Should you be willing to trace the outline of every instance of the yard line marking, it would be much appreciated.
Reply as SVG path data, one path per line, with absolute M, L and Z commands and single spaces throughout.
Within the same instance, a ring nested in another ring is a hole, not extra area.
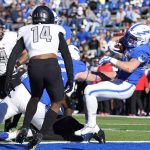
M 150 126 L 150 124 L 122 124 L 124 123 L 120 124 L 118 123 L 116 124 L 112 124 L 106 123 L 107 124 L 102 123 L 101 125 L 108 125 L 112 126 L 113 125 L 115 126 L 118 125 L 116 126 L 121 125 L 131 125 L 132 126 L 136 125 L 139 126 L 137 125 L 142 126 L 140 125 L 146 126 Z
M 110 126 L 108 125 L 113 126 L 129 126 L 127 125 L 134 126 L 150 126 L 150 124 L 123 124 L 123 123 L 121 124 L 117 123 L 118 124 L 113 124 L 105 123 L 107 124 L 102 123 L 101 125 L 106 125 Z M 19 121 L 18 125 L 19 123 L 19 125 L 23 123 L 22 121 Z
M 133 118 L 138 119 L 136 118 L 141 119 L 146 119 L 150 118 L 150 116 L 131 116 L 117 115 L 111 115 L 105 116 L 101 116 L 98 114 L 97 113 L 97 117 L 100 117 L 105 118 L 103 117 L 110 118 L 108 117 L 114 118 L 112 117 L 117 118 L 130 118 L 135 119 Z M 85 116 L 85 114 L 73 114 L 73 116 Z
M 74 144 L 78 144 L 82 142 L 78 142 L 64 141 L 51 141 L 49 142 L 40 142 L 40 144 L 54 144 L 61 143 L 59 144 L 63 143 L 61 144 L 67 144 L 71 143 Z M 150 143 L 150 141 L 107 141 L 107 143 Z M 11 144 L 20 145 L 20 143 L 13 142 L 9 142 L 5 143 L 7 142 L 3 143 L 5 142 L 0 142 L 0 144 L 6 144 L 4 145 Z M 90 143 L 88 143 L 89 144 L 92 143 L 90 144 L 94 143 L 97 143 L 97 141 L 95 141 L 91 140 Z M 27 144 L 29 142 L 25 142 L 21 145 Z M 86 143 L 84 143 L 82 144 L 88 144 Z
M 124 129 L 112 128 L 103 128 L 103 130 L 114 131 L 121 131 L 134 132 L 139 132 L 150 133 L 150 131 L 148 130 L 128 130 Z

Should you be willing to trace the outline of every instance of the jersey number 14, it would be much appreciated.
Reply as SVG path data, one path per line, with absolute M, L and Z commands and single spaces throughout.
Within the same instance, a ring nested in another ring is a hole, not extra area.
M 39 37 L 41 39 L 45 39 L 47 43 L 48 42 L 51 42 L 52 38 L 52 36 L 50 34 L 50 27 L 48 26 L 43 26 L 42 30 L 41 31 L 39 35 L 39 31 L 38 26 L 34 26 L 36 27 L 31 28 L 31 31 L 33 31 L 33 41 L 34 43 L 39 42 Z

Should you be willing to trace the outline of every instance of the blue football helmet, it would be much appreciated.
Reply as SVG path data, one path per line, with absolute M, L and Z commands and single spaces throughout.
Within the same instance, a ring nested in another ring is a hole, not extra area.
M 141 23 L 137 23 L 135 24 L 129 28 L 125 34 L 125 36 L 123 38 L 123 44 L 126 46 L 124 47 L 131 48 L 137 47 L 141 45 L 146 44 L 150 41 L 150 30 L 149 26 L 145 25 Z
M 54 17 L 54 23 L 60 25 L 61 23 L 61 19 L 60 18 L 55 11 L 52 10 Z
M 69 51 L 71 55 L 72 59 L 76 60 L 80 60 L 80 50 L 74 45 L 70 45 L 68 46 L 69 50 Z

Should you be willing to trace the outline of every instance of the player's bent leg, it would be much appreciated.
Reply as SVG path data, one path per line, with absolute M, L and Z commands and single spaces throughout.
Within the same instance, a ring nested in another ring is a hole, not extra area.
M 83 135 L 91 133 L 91 134 L 98 133 L 99 129 L 99 128 L 96 124 L 96 117 L 98 105 L 96 97 L 87 93 L 89 87 L 88 85 L 85 89 L 85 101 L 87 112 L 87 117 L 88 115 L 87 122 L 84 128 L 75 132 L 75 135 Z
M 91 141 L 89 140 L 93 137 L 101 143 L 104 143 L 105 141 L 105 137 L 104 134 L 100 134 L 102 131 L 98 126 L 96 123 L 96 117 L 98 105 L 97 99 L 95 95 L 91 94 L 91 93 L 93 90 L 94 89 L 92 85 L 90 85 L 86 87 L 84 92 L 85 94 L 85 103 L 87 111 L 86 114 L 87 112 L 87 121 L 85 127 L 77 131 L 75 131 L 75 135 L 82 136 L 83 136 L 86 141 Z M 100 141 L 104 141 L 104 142 L 100 142 Z M 95 87 L 96 89 L 98 88 L 96 87 Z
M 25 88 L 23 84 L 21 84 L 15 87 L 15 91 L 11 91 L 11 97 L 7 97 L 2 100 L 1 99 L 0 108 L 0 122 L 2 122 L 11 117 L 20 113 L 25 112 L 25 110 L 28 100 L 29 102 L 30 96 L 30 95 L 26 88 Z
M 0 123 L 4 122 L 4 121 L 13 116 L 19 113 L 20 113 L 20 111 L 16 105 L 15 105 L 13 97 L 9 98 L 11 97 L 7 97 L 3 100 L 1 100 L 2 102 L 0 104 Z

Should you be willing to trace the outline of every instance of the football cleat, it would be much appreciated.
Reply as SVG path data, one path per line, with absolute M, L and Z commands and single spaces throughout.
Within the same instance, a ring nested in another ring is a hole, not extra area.
M 35 149 L 37 145 L 38 144 L 42 141 L 43 135 L 41 133 L 37 133 L 33 135 L 33 139 L 30 141 L 29 141 L 28 145 L 28 149 L 30 150 L 31 149 Z
M 88 133 L 84 135 L 82 135 L 83 141 L 84 142 L 90 142 L 90 141 L 93 137 L 94 134 L 92 133 Z
M 99 132 L 94 134 L 93 137 L 93 138 L 101 144 L 105 144 L 106 143 L 105 138 L 105 134 L 103 130 L 101 129 L 100 128 Z
M 95 127 L 90 127 L 87 125 L 85 125 L 85 127 L 79 130 L 75 131 L 75 135 L 80 136 L 82 136 L 90 133 L 94 134 L 99 132 L 100 129 L 99 129 L 98 125 L 93 126 Z
M 22 128 L 19 132 L 16 138 L 16 141 L 17 143 L 21 143 L 21 145 L 26 138 L 28 133 L 28 129 L 26 128 Z

